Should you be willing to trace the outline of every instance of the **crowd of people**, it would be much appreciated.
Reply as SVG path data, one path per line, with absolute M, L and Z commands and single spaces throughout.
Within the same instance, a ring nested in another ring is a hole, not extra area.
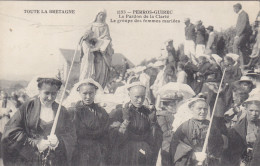
M 250 55 L 245 51 L 248 39 L 252 33 L 247 14 L 239 3 L 233 6 L 234 10 L 238 15 L 235 38 L 233 44 L 233 52 L 222 56 L 217 55 L 216 36 L 212 25 L 205 28 L 202 21 L 197 21 L 194 26 L 189 18 L 185 18 L 185 39 L 183 52 L 174 48 L 172 39 L 165 41 L 161 55 L 154 63 L 150 63 L 145 66 L 130 67 L 126 59 L 123 59 L 124 66 L 118 78 L 108 82 L 111 60 L 113 52 L 108 26 L 105 22 L 106 14 L 104 10 L 100 11 L 91 27 L 80 40 L 81 50 L 81 70 L 79 82 L 75 84 L 66 100 L 66 105 L 61 106 L 55 101 L 63 82 L 55 76 L 38 76 L 34 85 L 40 90 L 37 95 L 29 99 L 19 98 L 14 94 L 11 101 L 3 91 L 1 95 L 2 104 L 0 117 L 1 121 L 1 155 L 4 165 L 60 166 L 71 165 L 81 166 L 85 165 L 96 166 L 187 166 L 207 165 L 212 166 L 258 166 L 260 162 L 260 73 L 259 69 L 260 47 L 260 39 L 259 26 L 255 25 L 255 44 Z M 96 49 L 94 46 L 97 40 L 109 41 L 104 50 Z M 114 107 L 108 109 L 107 102 L 115 103 Z M 255 22 L 260 21 L 260 14 Z

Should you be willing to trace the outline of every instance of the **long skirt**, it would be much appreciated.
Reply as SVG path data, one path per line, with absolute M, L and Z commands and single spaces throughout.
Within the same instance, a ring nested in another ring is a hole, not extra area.
M 109 165 L 114 166 L 152 166 L 154 161 L 152 160 L 154 156 L 151 148 L 146 142 L 132 141 L 127 141 L 129 142 L 125 142 L 124 144 L 117 147 L 116 148 L 114 147 L 111 153 L 111 155 Z
M 80 143 L 78 144 L 76 149 L 73 155 L 72 164 L 72 165 L 79 166 L 100 166 L 102 159 L 102 151 L 101 146 L 102 146 L 99 142 L 90 140 L 87 140 L 82 143 Z
M 148 166 L 152 165 L 152 151 L 149 145 L 145 142 L 142 142 L 130 141 L 124 145 L 120 153 L 121 155 L 119 156 L 120 160 L 120 166 Z

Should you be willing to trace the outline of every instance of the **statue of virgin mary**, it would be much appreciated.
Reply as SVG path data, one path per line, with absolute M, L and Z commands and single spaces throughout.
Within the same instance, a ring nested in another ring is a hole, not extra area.
M 114 53 L 112 46 L 109 28 L 107 23 L 106 22 L 107 13 L 106 10 L 100 10 L 97 14 L 93 23 L 92 22 L 90 27 L 81 39 L 81 68 L 79 81 L 87 78 L 91 78 L 98 82 L 103 88 L 105 87 L 108 80 L 111 65 L 112 57 Z

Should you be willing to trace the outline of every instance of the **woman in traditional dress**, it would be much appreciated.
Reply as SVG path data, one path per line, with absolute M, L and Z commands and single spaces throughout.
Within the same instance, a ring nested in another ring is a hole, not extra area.
M 97 40 L 109 41 L 109 43 L 105 50 L 95 51 L 93 52 L 94 56 L 94 68 L 95 70 L 93 78 L 96 81 L 104 88 L 105 87 L 108 80 L 110 68 L 111 66 L 112 56 L 114 53 L 114 51 L 112 47 L 110 33 L 108 25 L 106 21 L 107 14 L 105 10 L 102 10 L 98 12 L 94 21 L 91 25 L 90 29 L 88 29 L 87 34 L 90 30 L 94 32 L 93 37 L 95 39 L 93 43 L 94 45 L 99 41 Z M 80 81 L 86 78 L 89 78 L 88 75 L 84 76 L 84 75 L 80 77 Z M 89 56 L 87 55 L 89 54 L 85 55 L 86 50 L 82 52 L 83 56 Z M 82 63 L 86 63 L 84 62 L 82 61 Z M 81 71 L 81 73 L 83 72 L 85 71 Z M 84 47 L 82 47 L 83 49 L 84 50 Z M 85 34 L 83 37 L 84 38 Z
M 42 77 L 37 79 L 39 91 L 39 95 L 38 96 L 23 104 L 6 125 L 2 140 L 3 144 L 4 165 L 9 166 L 17 165 L 22 166 L 59 166 L 63 165 L 65 166 L 70 165 L 70 162 L 73 150 L 75 146 L 75 133 L 69 122 L 69 117 L 68 113 L 64 107 L 61 108 L 57 125 L 55 135 L 50 135 L 50 133 L 57 110 L 59 106 L 55 101 L 58 92 L 62 84 L 60 80 L 50 77 Z
M 205 100 L 206 99 L 200 98 L 195 98 L 189 102 L 189 107 L 193 114 L 193 118 L 187 121 L 180 125 L 174 134 L 172 140 L 170 149 L 172 165 L 177 166 L 196 166 L 199 162 L 206 163 L 211 166 L 218 165 L 220 157 L 222 150 L 223 141 L 222 136 L 216 125 L 212 125 L 211 131 L 208 144 L 207 153 L 202 152 L 202 147 L 203 147 L 209 125 L 209 121 L 206 119 L 208 112 L 208 105 Z
M 128 87 L 130 99 L 131 101 L 123 106 L 119 106 L 109 114 L 111 120 L 110 131 L 110 144 L 111 146 L 110 165 L 131 166 L 148 166 L 155 165 L 157 156 L 159 151 L 156 140 L 156 136 L 159 136 L 157 125 L 156 120 L 155 110 L 147 107 L 143 105 L 145 98 L 145 93 L 146 89 L 144 85 L 140 82 L 134 82 Z
M 69 108 L 69 111 L 74 114 L 73 123 L 75 126 L 77 137 L 77 147 L 74 156 L 73 154 L 73 159 L 72 164 L 76 166 L 87 166 L 85 165 L 94 166 L 99 166 L 101 162 L 103 162 L 104 157 L 106 148 L 106 143 L 107 139 L 106 137 L 108 133 L 109 121 L 109 117 L 105 110 L 94 102 L 95 97 L 97 90 L 101 90 L 102 88 L 97 82 L 92 79 L 85 79 L 74 85 L 73 91 L 77 91 L 79 96 L 80 94 L 81 100 L 77 101 L 75 105 Z

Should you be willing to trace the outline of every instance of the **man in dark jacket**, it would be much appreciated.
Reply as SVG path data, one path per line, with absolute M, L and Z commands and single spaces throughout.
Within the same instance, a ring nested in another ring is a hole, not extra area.
M 176 53 L 176 51 L 173 45 L 173 41 L 174 40 L 170 39 L 165 42 L 167 54 L 168 54 L 167 61 L 167 65 L 169 65 L 172 69 L 172 70 L 176 71 L 177 67 L 178 57 Z
M 206 30 L 201 20 L 200 20 L 196 22 L 196 56 L 203 54 L 205 50 L 206 38 Z
M 246 42 L 249 38 L 251 29 L 250 27 L 248 14 L 243 10 L 242 9 L 242 5 L 239 3 L 238 3 L 233 6 L 234 10 L 234 12 L 238 14 L 238 17 L 236 27 L 236 35 L 234 39 L 233 49 L 233 53 L 238 54 L 240 54 L 240 60 L 242 65 L 247 62 L 243 62 L 247 60 L 245 56 Z
M 196 35 L 195 26 L 191 23 L 189 18 L 187 18 L 184 20 L 185 26 L 186 24 L 185 29 L 185 40 L 186 38 L 184 45 L 184 51 L 185 55 L 187 55 L 192 61 L 195 55 L 195 45 Z M 194 61 L 193 62 L 194 64 Z

